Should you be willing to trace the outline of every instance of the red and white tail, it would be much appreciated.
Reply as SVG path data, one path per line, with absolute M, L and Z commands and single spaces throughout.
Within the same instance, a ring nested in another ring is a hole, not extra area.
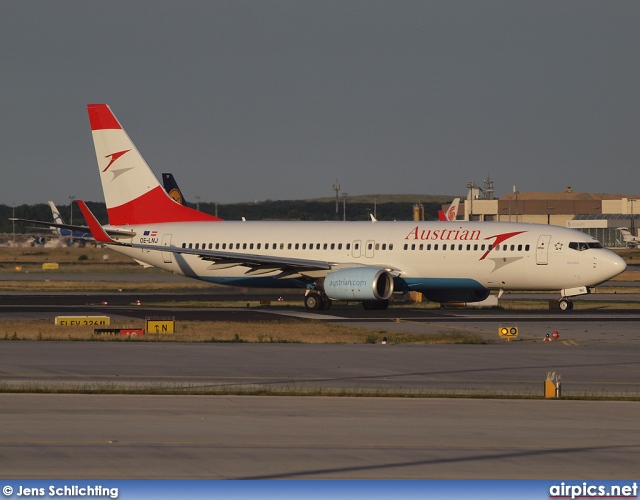
M 222 220 L 179 204 L 169 197 L 114 115 L 107 104 L 88 104 L 88 111 L 107 211 L 110 225 L 115 225 L 159 223 L 164 222 L 209 221 Z
M 460 200 L 460 198 L 455 198 L 447 210 L 445 214 L 445 220 L 451 221 L 456 220 L 456 219 L 458 212 L 458 208 Z

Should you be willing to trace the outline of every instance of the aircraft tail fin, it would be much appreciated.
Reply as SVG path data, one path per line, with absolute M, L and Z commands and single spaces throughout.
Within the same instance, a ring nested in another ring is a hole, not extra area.
M 172 173 L 163 173 L 162 175 L 163 185 L 165 190 L 172 199 L 177 202 L 185 206 L 189 206 L 175 179 Z
M 634 241 L 634 237 L 633 236 L 629 230 L 625 228 L 618 228 L 622 235 L 624 243 L 625 242 L 630 242 Z
M 99 170 L 110 225 L 140 224 L 188 221 L 217 221 L 221 219 L 192 209 L 176 202 L 167 194 L 107 104 L 88 104 L 88 111 Z
M 455 198 L 452 202 L 445 214 L 447 220 L 451 221 L 456 220 L 457 217 L 460 198 Z
M 48 203 L 50 207 L 52 212 L 53 222 L 57 224 L 64 224 L 64 222 L 56 206 L 53 201 L 48 201 Z M 58 236 L 62 236 L 62 233 L 59 227 L 55 227 L 51 226 L 54 231 Z

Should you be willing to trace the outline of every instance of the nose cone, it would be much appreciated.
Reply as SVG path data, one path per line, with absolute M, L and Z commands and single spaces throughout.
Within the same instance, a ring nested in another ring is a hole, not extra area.
M 612 252 L 607 252 L 607 254 L 603 256 L 601 263 L 601 269 L 603 280 L 608 280 L 616 276 L 625 271 L 627 265 L 623 258 Z

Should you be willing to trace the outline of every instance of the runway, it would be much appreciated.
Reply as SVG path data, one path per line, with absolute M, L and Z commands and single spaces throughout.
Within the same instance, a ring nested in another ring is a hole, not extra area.
M 640 464 L 640 438 L 637 431 L 637 403 L 619 402 L 314 397 L 310 398 L 219 396 L 142 396 L 1 394 L 0 399 L 0 477 L 16 479 L 327 479 L 627 479 L 636 477 Z
M 174 309 L 169 312 L 183 319 L 258 321 L 283 318 L 295 324 L 305 318 L 390 331 L 405 331 L 426 334 L 454 329 L 476 332 L 491 342 L 484 345 L 205 344 L 132 342 L 1 341 L 0 381 L 5 388 L 28 386 L 137 388 L 158 387 L 210 390 L 304 390 L 324 394 L 340 391 L 379 397 L 305 397 L 212 395 L 192 396 L 33 394 L 0 394 L 0 476 L 6 478 L 56 478 L 305 479 L 578 479 L 588 477 L 619 479 L 634 477 L 640 465 L 636 401 L 500 400 L 509 395 L 540 397 L 546 372 L 561 374 L 563 396 L 640 396 L 639 330 L 635 311 L 508 312 L 502 311 L 394 309 L 373 312 L 347 307 L 312 315 L 301 308 L 252 308 Z M 144 296 L 141 307 L 129 303 L 133 296 L 119 295 L 121 303 L 98 304 L 93 294 L 74 294 L 62 296 L 4 295 L 0 311 L 0 328 L 6 319 L 51 320 L 58 312 L 105 312 L 130 319 L 168 310 L 145 305 L 158 297 Z M 521 333 L 518 341 L 496 341 L 498 324 L 517 322 Z M 555 328 L 562 333 L 559 342 L 543 342 L 544 334 Z M 441 399 L 443 394 L 490 398 Z M 426 398 L 390 397 L 410 393 Z

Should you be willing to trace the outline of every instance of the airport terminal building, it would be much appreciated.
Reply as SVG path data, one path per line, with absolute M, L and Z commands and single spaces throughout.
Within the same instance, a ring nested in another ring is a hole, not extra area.
M 627 246 L 618 228 L 627 229 L 635 236 L 640 222 L 640 196 L 628 195 L 574 192 L 569 186 L 564 192 L 521 192 L 515 191 L 498 198 L 490 198 L 485 191 L 470 183 L 467 197 L 459 208 L 459 218 L 476 221 L 507 221 L 557 225 L 583 231 L 595 237 L 607 247 L 620 248 Z

